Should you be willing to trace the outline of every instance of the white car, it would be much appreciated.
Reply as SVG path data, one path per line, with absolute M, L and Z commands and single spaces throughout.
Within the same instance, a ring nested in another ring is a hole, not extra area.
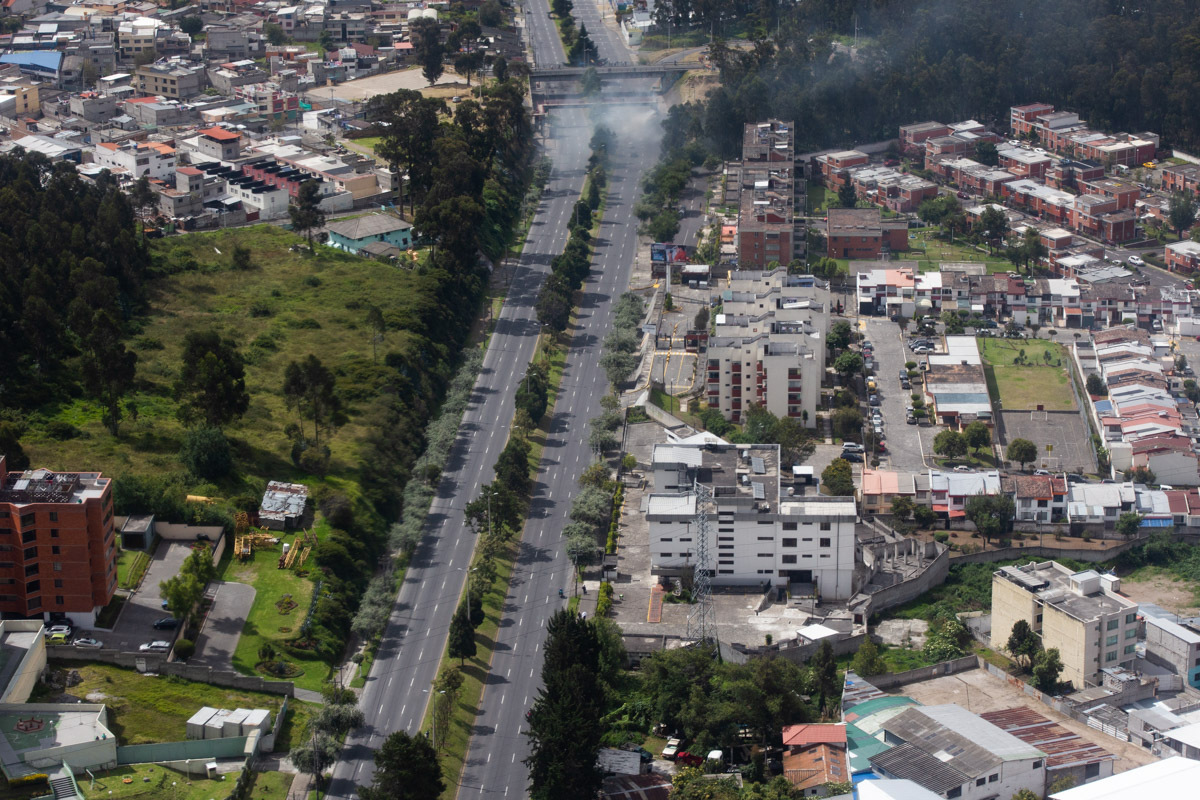
M 959 465 L 954 468 L 954 472 L 964 473 L 968 473 L 973 472 L 972 468 L 966 465 Z
M 160 651 L 170 651 L 171 645 L 169 642 L 161 640 L 150 641 L 139 646 L 139 651 L 143 652 Z
M 103 643 L 96 639 L 87 637 L 76 639 L 73 643 L 73 645 L 78 648 L 97 649 L 103 648 Z
M 1140 256 L 1134 255 L 1128 256 L 1127 262 L 1131 265 L 1141 267 L 1139 266 L 1144 266 L 1145 262 Z
M 843 444 L 842 448 L 843 452 L 864 453 L 864 448 L 862 445 L 857 443 L 848 442 Z
M 68 636 L 72 635 L 73 629 L 71 625 L 54 625 L 46 630 L 46 637 L 62 634 Z

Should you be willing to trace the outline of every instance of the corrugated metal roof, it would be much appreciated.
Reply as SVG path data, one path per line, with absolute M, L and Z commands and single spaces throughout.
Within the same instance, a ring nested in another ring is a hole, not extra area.
M 1047 754 L 1047 768 L 1055 769 L 1115 760 L 1117 756 L 1025 706 L 1008 709 L 988 712 L 979 715 L 985 720 Z
M 782 732 L 784 746 L 803 746 L 821 743 L 847 743 L 847 731 L 845 723 L 834 723 L 832 724 L 801 724 L 785 726 Z
M 681 463 L 688 467 L 699 468 L 702 464 L 702 457 L 703 451 L 700 447 L 665 444 L 656 444 L 653 449 L 653 463 Z
M 871 765 L 889 775 L 911 780 L 936 793 L 941 794 L 969 782 L 974 777 L 965 774 L 955 768 L 909 743 L 905 743 L 875 756 L 870 759 Z

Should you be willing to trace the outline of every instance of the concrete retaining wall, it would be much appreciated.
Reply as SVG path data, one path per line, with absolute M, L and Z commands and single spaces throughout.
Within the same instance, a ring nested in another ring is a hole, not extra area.
M 208 543 L 213 549 L 213 563 L 218 564 L 225 547 L 224 529 L 220 526 L 196 526 L 173 523 L 156 522 L 154 527 L 156 536 L 165 540 L 191 543 L 197 541 L 197 536 L 201 534 L 207 535 L 210 541 Z
M 654 404 L 647 401 L 642 407 L 650 418 L 669 428 L 688 425 L 688 424 L 667 412 Z
M 909 670 L 904 672 L 873 676 L 864 679 L 881 690 L 886 690 L 894 687 L 922 681 L 945 675 L 949 675 L 972 670 L 977 668 L 979 659 L 973 655 L 925 667 Z
M 1139 537 L 1134 539 L 1118 543 L 1101 550 L 1092 549 L 1058 548 L 1035 545 L 1004 548 L 970 554 L 956 554 L 952 560 L 953 564 L 978 563 L 989 563 L 1009 559 L 1031 558 L 1048 559 L 1067 558 L 1092 563 L 1108 561 L 1144 543 L 1148 537 Z M 1178 532 L 1172 535 L 1172 540 L 1195 544 L 1200 544 L 1200 534 L 1187 532 L 1183 533 Z
M 140 672 L 175 676 L 194 681 L 244 690 L 294 697 L 294 683 L 289 681 L 271 681 L 260 677 L 244 675 L 232 671 L 178 662 L 168 662 L 166 653 L 131 653 L 108 649 L 94 650 L 80 650 L 70 647 L 54 647 L 49 654 L 52 659 L 78 661 L 97 661 L 134 669 Z
M 199 740 L 189 740 L 165 743 L 148 744 L 117 747 L 117 763 L 124 764 L 182 761 L 197 759 L 232 758 L 244 756 L 248 737 L 230 737 L 226 738 Z
M 751 648 L 737 647 L 738 652 L 748 657 L 762 657 L 779 656 L 800 664 L 805 664 L 818 650 L 820 643 L 816 642 L 804 644 L 797 644 L 797 640 L 793 639 L 779 644 Z M 860 634 L 840 639 L 831 643 L 832 649 L 835 656 L 856 653 L 866 634 Z
M 862 609 L 866 618 L 910 601 L 945 581 L 950 565 L 950 550 L 945 550 L 919 575 L 913 578 L 870 594 L 868 603 Z

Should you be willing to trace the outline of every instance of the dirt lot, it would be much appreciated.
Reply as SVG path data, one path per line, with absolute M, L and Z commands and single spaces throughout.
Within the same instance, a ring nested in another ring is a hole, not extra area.
M 975 670 L 897 687 L 893 694 L 908 696 L 925 705 L 956 704 L 976 713 L 1025 706 L 1058 723 L 1069 730 L 1117 755 L 1118 759 L 1114 765 L 1114 772 L 1122 772 L 1157 760 L 1151 753 L 1131 743 L 1119 741 L 1053 710 L 1025 694 L 1018 688 L 982 669 Z
M 1132 581 L 1127 578 L 1122 579 L 1122 593 L 1138 603 L 1154 603 L 1170 612 L 1186 617 L 1200 615 L 1200 608 L 1195 593 L 1196 586 L 1190 582 L 1175 577 L 1165 571 L 1150 571 L 1143 580 Z
M 461 93 L 465 88 L 466 80 L 450 71 L 444 73 L 436 86 L 430 88 L 419 68 L 414 67 L 405 70 L 377 75 L 346 82 L 332 87 L 319 87 L 308 92 L 315 99 L 328 99 L 330 95 L 348 101 L 363 100 L 378 94 L 385 94 L 401 89 L 412 89 L 419 90 L 427 96 L 448 96 Z

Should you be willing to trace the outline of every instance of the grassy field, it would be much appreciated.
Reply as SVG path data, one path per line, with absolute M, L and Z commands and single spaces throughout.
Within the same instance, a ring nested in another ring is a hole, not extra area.
M 98 772 L 94 783 L 81 771 L 75 778 L 85 798 L 113 798 L 119 800 L 210 800 L 215 797 L 226 797 L 232 790 L 237 777 L 235 773 L 214 780 L 190 777 L 181 772 L 152 764 L 138 764 Z M 246 797 L 267 800 L 284 800 L 294 776 L 280 773 L 260 773 L 255 776 L 252 790 Z
M 177 455 L 185 428 L 176 420 L 172 387 L 178 372 L 183 339 L 189 331 L 214 329 L 238 344 L 245 359 L 250 408 L 245 416 L 225 430 L 235 451 L 238 474 L 216 485 L 196 484 L 192 493 L 220 497 L 260 493 L 267 479 L 307 483 L 311 494 L 328 485 L 356 496 L 358 452 L 371 427 L 358 413 L 369 399 L 344 390 L 349 420 L 329 442 L 333 453 L 328 478 L 308 474 L 293 465 L 285 427 L 297 420 L 286 407 L 281 390 L 285 366 L 312 353 L 343 380 L 343 388 L 369 384 L 374 370 L 367 309 L 378 304 L 389 320 L 405 315 L 414 297 L 414 274 L 380 263 L 321 247 L 315 255 L 288 251 L 301 238 L 277 227 L 264 226 L 168 238 L 152 244 L 156 253 L 177 272 L 154 283 L 150 312 L 130 345 L 138 357 L 138 380 L 129 398 L 137 407 L 137 421 L 127 418 L 118 437 L 110 436 L 101 423 L 99 405 L 86 399 L 59 398 L 29 417 L 29 430 L 21 440 L 33 463 L 55 469 L 86 468 L 110 474 L 183 474 Z M 235 244 L 250 248 L 254 269 L 233 272 L 229 259 Z M 51 437 L 45 427 L 55 421 L 74 425 L 79 435 L 65 440 Z M 387 333 L 380 353 L 397 344 L 403 333 Z
M 979 342 L 992 399 L 1001 401 L 1004 409 L 1033 409 L 1042 404 L 1046 410 L 1071 410 L 1076 408 L 1066 369 L 1068 357 L 1064 348 L 1057 343 L 1044 340 L 1014 340 L 995 338 L 979 338 Z M 1021 364 L 1015 362 L 1024 351 L 1027 363 Z M 1050 362 L 1045 362 L 1043 353 L 1050 351 Z
M 185 680 L 180 678 L 143 675 L 133 670 L 107 664 L 71 661 L 59 662 L 51 661 L 50 667 L 77 671 L 83 681 L 66 692 L 85 701 L 104 703 L 108 708 L 108 726 L 122 745 L 177 741 L 186 739 L 186 721 L 202 706 L 221 708 L 264 708 L 276 712 L 282 704 L 283 696 L 233 689 Z M 301 701 L 290 700 L 290 720 L 286 722 L 276 743 L 276 750 L 285 751 L 292 745 L 293 732 L 304 733 L 308 725 L 309 707 Z M 30 699 L 34 702 L 46 695 L 40 691 Z
M 224 560 L 221 579 L 252 585 L 256 591 L 255 598 L 247 616 L 233 659 L 233 667 L 243 673 L 272 677 L 256 670 L 256 666 L 261 660 L 257 654 L 264 643 L 269 643 L 281 650 L 289 640 L 294 639 L 311 603 L 314 584 L 304 569 L 279 569 L 278 562 L 282 543 L 286 542 L 297 548 L 300 537 L 288 534 L 275 549 L 256 550 L 245 562 L 234 557 Z M 330 672 L 330 666 L 314 653 L 296 648 L 288 648 L 286 660 L 303 670 L 303 674 L 290 678 L 298 687 L 320 691 Z M 320 540 L 329 532 L 329 528 L 322 523 L 312 530 Z
M 909 239 L 909 251 L 895 256 L 902 260 L 914 260 L 918 262 L 920 271 L 925 272 L 939 270 L 942 263 L 951 262 L 983 262 L 990 273 L 1014 271 L 1014 266 L 1005 259 L 997 256 L 990 256 L 968 244 L 957 242 L 952 243 L 935 237 L 933 231 L 929 229 L 913 230 L 915 237 Z

